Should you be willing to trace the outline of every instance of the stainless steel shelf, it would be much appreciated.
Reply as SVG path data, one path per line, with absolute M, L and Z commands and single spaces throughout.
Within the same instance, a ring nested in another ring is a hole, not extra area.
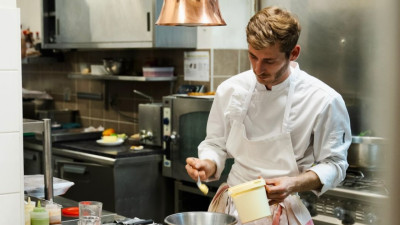
M 22 65 L 23 64 L 47 64 L 56 63 L 57 61 L 57 59 L 53 57 L 49 57 L 33 56 L 28 56 L 21 60 Z
M 43 121 L 32 120 L 28 119 L 23 119 L 23 132 L 26 133 L 40 133 L 44 131 L 44 128 Z
M 69 74 L 67 78 L 84 79 L 105 80 L 125 81 L 144 82 L 162 82 L 173 81 L 177 80 L 177 77 L 148 77 L 138 76 L 114 75 L 93 75 L 87 74 L 89 75 L 75 74 Z

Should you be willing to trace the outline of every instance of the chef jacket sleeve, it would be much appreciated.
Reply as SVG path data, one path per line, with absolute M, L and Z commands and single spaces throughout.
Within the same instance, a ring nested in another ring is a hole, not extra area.
M 314 133 L 314 143 L 313 141 L 315 165 L 309 169 L 317 174 L 323 186 L 320 191 L 313 191 L 318 197 L 328 190 L 336 187 L 340 182 L 344 180 L 348 166 L 347 159 L 347 151 L 351 143 L 352 138 L 351 133 L 349 116 L 344 102 L 341 96 L 338 93 L 324 108 L 317 118 L 313 131 Z
M 219 86 L 215 96 L 209 116 L 207 124 L 207 135 L 204 141 L 202 141 L 198 147 L 198 153 L 200 159 L 208 159 L 214 161 L 217 169 L 214 175 L 205 180 L 207 182 L 214 181 L 219 179 L 223 170 L 225 166 L 225 162 L 227 158 L 226 141 L 225 135 L 227 130 L 227 124 L 225 118 L 224 112 L 226 107 L 226 102 L 221 94 L 226 92 L 220 90 L 222 85 Z

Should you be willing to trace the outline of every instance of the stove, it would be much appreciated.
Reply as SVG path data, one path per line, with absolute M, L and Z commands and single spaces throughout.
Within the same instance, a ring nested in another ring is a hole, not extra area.
M 367 171 L 353 170 L 349 169 L 347 171 L 345 180 L 334 189 L 328 191 L 318 198 L 316 195 L 311 192 L 306 192 L 300 193 L 300 197 L 310 212 L 315 225 L 332 225 L 337 224 L 353 225 L 380 224 L 380 217 L 382 214 L 383 206 L 388 198 L 389 194 L 386 188 L 387 183 L 378 177 L 383 177 L 383 176 L 381 171 Z

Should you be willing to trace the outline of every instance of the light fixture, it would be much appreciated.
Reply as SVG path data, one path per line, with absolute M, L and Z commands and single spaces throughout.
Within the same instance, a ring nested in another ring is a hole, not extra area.
M 218 0 L 165 0 L 159 17 L 155 25 L 168 26 L 225 26 L 226 24 L 220 12 L 219 7 Z

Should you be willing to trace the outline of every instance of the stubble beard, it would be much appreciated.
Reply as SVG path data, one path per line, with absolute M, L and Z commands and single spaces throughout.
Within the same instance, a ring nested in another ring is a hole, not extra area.
M 271 86 L 274 85 L 278 84 L 280 78 L 287 72 L 290 61 L 291 60 L 287 60 L 287 62 L 274 74 L 260 74 L 256 76 L 260 76 L 273 77 L 273 80 L 269 82 L 267 82 L 271 84 Z M 268 85 L 266 84 L 264 83 L 264 85 Z

